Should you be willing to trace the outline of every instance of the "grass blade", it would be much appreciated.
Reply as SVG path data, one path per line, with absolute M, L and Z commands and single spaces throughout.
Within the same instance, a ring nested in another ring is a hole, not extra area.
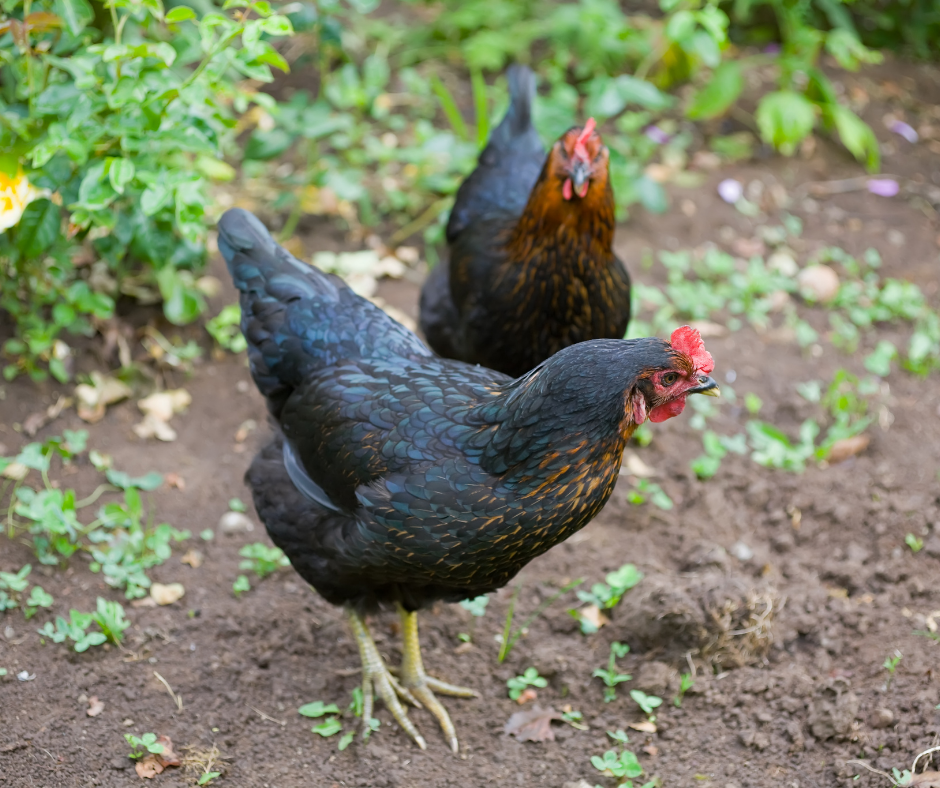
M 486 86 L 481 70 L 472 70 L 471 75 L 471 82 L 476 119 L 477 145 L 480 150 L 484 149 L 489 136 L 489 117 L 487 108 Z
M 466 141 L 470 139 L 468 130 L 451 92 L 447 88 L 436 75 L 433 75 L 431 81 L 432 90 L 438 98 L 441 108 L 451 125 L 457 136 Z

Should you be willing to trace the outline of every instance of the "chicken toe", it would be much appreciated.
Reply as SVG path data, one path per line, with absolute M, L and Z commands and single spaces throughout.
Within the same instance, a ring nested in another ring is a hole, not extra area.
M 446 709 L 435 696 L 435 692 L 445 695 L 468 698 L 477 697 L 477 693 L 471 689 L 450 684 L 427 675 L 424 670 L 417 625 L 417 613 L 408 611 L 399 605 L 399 613 L 401 620 L 403 647 L 403 656 L 399 676 L 403 688 L 411 693 L 437 720 L 453 752 L 458 753 L 458 742 L 453 724 Z
M 359 649 L 362 663 L 363 721 L 363 739 L 367 738 L 373 709 L 373 694 L 378 696 L 384 703 L 398 723 L 423 751 L 427 748 L 426 742 L 409 718 L 398 696 L 417 706 L 421 705 L 414 694 L 404 687 L 389 672 L 383 660 L 363 618 L 351 608 L 347 608 L 347 617 Z

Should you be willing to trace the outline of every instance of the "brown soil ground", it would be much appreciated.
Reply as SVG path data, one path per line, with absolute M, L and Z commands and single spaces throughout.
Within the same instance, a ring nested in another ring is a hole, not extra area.
M 167 380 L 192 392 L 192 407 L 174 420 L 180 439 L 172 443 L 139 442 L 130 427 L 140 417 L 132 401 L 114 407 L 90 431 L 90 447 L 113 454 L 118 469 L 179 474 L 186 489 L 159 488 L 151 497 L 158 517 L 180 528 L 217 531 L 198 570 L 179 562 L 183 549 L 151 573 L 155 581 L 184 583 L 184 600 L 164 608 L 128 608 L 127 651 L 104 647 L 76 655 L 63 645 L 41 644 L 35 629 L 52 615 L 43 611 L 28 623 L 17 610 L 0 617 L 0 665 L 10 671 L 0 682 L 0 783 L 6 786 L 125 786 L 138 783 L 122 733 L 168 734 L 176 746 L 218 747 L 229 766 L 218 784 L 270 788 L 361 786 L 440 787 L 614 785 L 589 764 L 612 744 L 605 733 L 643 720 L 627 691 L 638 687 L 666 698 L 653 733 L 629 732 L 643 768 L 666 786 L 775 787 L 890 786 L 889 780 L 846 761 L 862 757 L 875 769 L 909 768 L 916 754 L 940 743 L 940 643 L 918 634 L 940 606 L 940 385 L 898 371 L 889 378 L 890 429 L 872 428 L 868 451 L 840 464 L 795 475 L 760 468 L 749 459 L 730 455 L 715 478 L 701 483 L 688 470 L 702 443 L 685 416 L 656 427 L 652 445 L 635 450 L 677 504 L 671 512 L 627 504 L 625 479 L 599 517 L 582 532 L 530 564 L 520 576 L 519 615 L 525 616 L 568 578 L 602 581 L 604 573 L 632 561 L 647 575 L 598 634 L 583 637 L 566 611 L 574 595 L 557 602 L 529 628 L 502 666 L 495 655 L 512 589 L 495 594 L 467 649 L 456 637 L 471 628 L 469 613 L 455 605 L 423 613 L 424 657 L 432 673 L 476 687 L 480 699 L 446 701 L 459 731 L 461 755 L 451 756 L 428 713 L 411 712 L 430 745 L 421 753 L 378 707 L 382 728 L 368 743 L 337 752 L 337 737 L 323 740 L 295 710 L 314 699 L 347 705 L 358 654 L 339 610 L 326 605 L 289 570 L 278 572 L 238 599 L 231 594 L 242 544 L 267 539 L 257 521 L 253 533 L 224 536 L 216 526 L 231 497 L 249 498 L 241 479 L 254 451 L 266 440 L 265 412 L 242 357 L 205 359 L 191 377 Z M 800 184 L 860 174 L 840 149 L 822 141 L 810 159 L 772 159 L 715 172 L 700 189 L 672 191 L 678 209 L 657 218 L 640 213 L 618 231 L 618 249 L 639 281 L 653 281 L 639 263 L 641 251 L 753 237 L 756 224 L 720 201 L 714 187 L 721 177 L 778 182 L 793 193 Z M 856 254 L 873 245 L 882 253 L 887 273 L 916 281 L 938 305 L 937 215 L 905 198 L 885 199 L 858 191 L 791 208 L 806 223 L 801 257 L 822 245 L 837 244 Z M 708 342 L 719 379 L 764 399 L 762 417 L 790 431 L 812 411 L 793 388 L 800 381 L 829 378 L 841 366 L 862 374 L 862 361 L 825 346 L 817 358 L 748 329 Z M 538 702 L 582 710 L 588 731 L 557 724 L 555 742 L 521 743 L 503 734 L 504 723 L 519 707 L 507 697 L 505 681 L 531 665 L 550 680 Z M 54 614 L 93 609 L 96 595 L 119 599 L 80 558 L 64 569 L 39 568 L 29 548 L 0 536 L 0 570 L 34 563 L 34 577 L 55 597 Z M 864 115 L 891 146 L 884 171 L 938 187 L 940 155 L 884 132 L 882 114 L 905 103 L 901 95 L 872 103 Z M 57 387 L 20 380 L 0 386 L 0 440 L 12 454 L 26 441 L 17 426 L 56 399 Z M 592 670 L 605 664 L 612 640 L 631 644 L 621 668 L 635 677 L 607 704 Z M 938 103 L 940 83 L 926 68 L 888 67 L 867 73 L 876 86 L 915 80 L 918 99 Z M 418 286 L 401 281 L 383 284 L 382 296 L 415 316 Z M 86 459 L 54 478 L 86 495 L 98 482 Z M 378 643 L 394 663 L 400 657 L 393 616 L 381 616 L 373 624 Z M 747 414 L 726 405 L 713 426 L 725 434 L 741 431 Z M 699 675 L 679 709 L 670 702 L 690 659 Z M 72 410 L 41 431 L 40 437 L 84 427 Z M 167 788 L 195 783 L 180 769 L 171 769 L 154 779 Z M 889 686 L 883 661 L 896 650 L 904 655 Z M 864 341 L 865 350 L 899 332 L 887 325 Z M 236 430 L 251 418 L 260 424 L 243 444 L 235 441 Z M 908 532 L 923 537 L 926 548 L 914 555 L 903 543 Z M 99 717 L 86 716 L 88 695 L 105 702 Z M 806 316 L 822 328 L 824 312 L 806 309 Z M 180 711 L 155 672 L 182 698 Z M 234 299 L 228 288 L 212 305 L 216 309 Z M 306 236 L 308 252 L 329 242 Z M 23 682 L 14 676 L 25 669 L 36 678 Z

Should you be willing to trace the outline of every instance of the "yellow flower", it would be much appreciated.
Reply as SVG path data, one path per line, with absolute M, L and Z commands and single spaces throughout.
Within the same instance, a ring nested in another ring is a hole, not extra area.
M 0 172 L 0 233 L 16 225 L 20 220 L 25 209 L 29 203 L 37 199 L 48 195 L 48 190 L 39 190 L 31 185 L 21 168 L 15 177 L 11 177 L 5 173 Z

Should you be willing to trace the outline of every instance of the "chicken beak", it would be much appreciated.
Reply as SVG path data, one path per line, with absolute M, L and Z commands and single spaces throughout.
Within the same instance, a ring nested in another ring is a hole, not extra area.
M 583 161 L 577 160 L 573 162 L 570 172 L 570 177 L 574 188 L 574 192 L 583 198 L 587 192 L 587 185 L 593 172 L 590 163 Z
M 701 376 L 699 379 L 699 385 L 693 388 L 687 390 L 687 394 L 701 394 L 713 397 L 720 397 L 720 389 L 716 381 L 712 378 L 708 376 Z

